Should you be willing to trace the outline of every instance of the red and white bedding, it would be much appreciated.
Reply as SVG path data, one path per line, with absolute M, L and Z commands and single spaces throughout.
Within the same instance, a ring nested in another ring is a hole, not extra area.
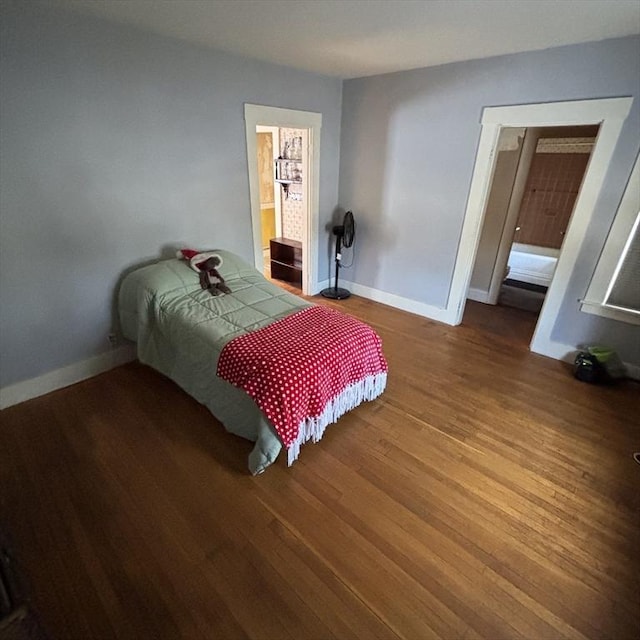
M 295 313 L 261 329 L 235 338 L 224 347 L 218 362 L 217 375 L 248 393 L 272 423 L 288 452 L 289 466 L 297 459 L 301 445 L 309 440 L 320 441 L 326 426 L 366 400 L 373 400 L 383 392 L 386 385 L 388 366 L 382 351 L 381 340 L 372 328 L 357 319 L 327 307 L 314 306 Z

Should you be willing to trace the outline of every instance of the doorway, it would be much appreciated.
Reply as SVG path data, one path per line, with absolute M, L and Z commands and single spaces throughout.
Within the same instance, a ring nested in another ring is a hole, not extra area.
M 307 177 L 303 170 L 303 157 L 306 153 L 308 146 L 306 129 L 258 126 L 257 131 L 257 158 L 259 178 L 261 217 L 261 237 L 263 252 L 263 272 L 266 277 L 296 293 L 301 293 L 303 270 L 303 251 L 302 244 L 305 234 L 305 225 L 308 218 L 305 183 Z
M 258 169 L 257 126 L 279 129 L 280 138 L 290 130 L 302 131 L 301 135 L 290 136 L 299 139 L 300 150 L 285 149 L 286 141 L 281 143 L 276 156 L 273 161 L 275 201 L 280 197 L 282 202 L 301 204 L 299 240 L 287 238 L 285 234 L 289 232 L 285 212 L 282 213 L 279 230 L 277 218 L 275 222 L 275 238 L 269 238 L 271 247 L 271 240 L 290 240 L 294 244 L 279 241 L 277 248 L 287 254 L 284 262 L 290 262 L 289 266 L 299 269 L 301 280 L 300 284 L 304 295 L 313 295 L 319 291 L 317 276 L 317 258 L 319 203 L 319 173 L 321 114 L 309 112 L 245 104 L 245 122 L 255 268 L 263 273 L 265 268 L 265 253 L 263 244 L 262 215 L 260 200 L 260 178 Z M 286 155 L 299 155 L 300 158 L 287 158 Z M 299 194 L 289 200 L 289 193 Z M 269 255 L 271 265 L 271 249 Z
M 518 309 L 511 316 L 521 317 L 523 326 L 530 328 L 519 336 L 527 345 L 530 341 L 561 253 L 563 242 L 599 130 L 599 125 L 570 127 L 502 128 L 498 141 L 495 165 L 468 295 L 468 299 L 488 305 Z M 476 309 L 468 313 L 474 316 L 487 314 Z
M 450 293 L 442 319 L 452 325 L 460 324 L 463 315 L 490 186 L 495 166 L 497 144 L 501 130 L 506 127 L 574 126 L 599 124 L 600 128 L 579 195 L 564 238 L 563 248 L 530 344 L 530 350 L 557 359 L 569 359 L 576 346 L 557 342 L 551 338 L 557 317 L 565 298 L 573 268 L 595 210 L 596 204 L 624 122 L 631 108 L 633 98 L 607 98 L 601 99 L 495 107 L 486 107 L 482 113 L 480 138 L 450 289 Z

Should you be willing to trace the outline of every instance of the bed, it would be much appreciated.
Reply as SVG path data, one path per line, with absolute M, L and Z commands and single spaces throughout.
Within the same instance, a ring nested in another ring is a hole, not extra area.
M 222 261 L 219 270 L 231 292 L 216 297 L 201 288 L 198 275 L 183 259 L 166 260 L 134 270 L 123 279 L 117 296 L 122 335 L 137 343 L 138 359 L 171 379 L 196 400 L 206 406 L 228 431 L 255 443 L 248 460 L 249 471 L 256 476 L 274 462 L 284 446 L 291 466 L 305 441 L 319 441 L 327 425 L 366 400 L 372 400 L 383 392 L 386 382 L 387 367 L 379 338 L 371 328 L 345 314 L 312 304 L 270 282 L 254 268 L 232 252 L 216 250 Z M 259 392 L 289 393 L 288 386 L 273 377 L 279 373 L 301 381 L 294 391 L 315 399 L 315 410 L 290 414 L 286 419 L 299 425 L 292 435 L 286 428 L 280 409 L 293 403 L 290 396 L 264 398 Z M 352 331 L 366 337 L 370 349 L 359 349 L 350 373 L 336 355 L 335 340 L 339 332 Z M 272 377 L 265 381 L 259 375 Z M 330 391 L 339 387 L 340 393 Z

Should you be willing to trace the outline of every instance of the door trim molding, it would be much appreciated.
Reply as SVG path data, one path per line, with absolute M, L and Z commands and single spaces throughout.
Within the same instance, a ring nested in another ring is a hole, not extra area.
M 303 234 L 303 274 L 302 287 L 304 295 L 311 295 L 318 292 L 317 278 L 318 268 L 317 260 L 319 204 L 320 138 L 322 122 L 322 114 L 313 112 L 295 110 L 245 103 L 244 110 L 252 226 L 255 268 L 263 272 L 263 259 L 260 232 L 261 224 L 259 198 L 259 187 L 257 165 L 256 127 L 260 125 L 268 126 L 303 129 L 308 131 L 307 157 L 303 159 L 303 168 L 307 167 L 308 180 L 306 180 L 307 217 Z
M 447 306 L 447 320 L 455 326 L 461 322 L 483 222 L 488 194 L 494 171 L 498 138 L 501 127 L 537 127 L 599 124 L 600 128 L 597 139 L 567 231 L 554 276 L 543 306 L 530 347 L 532 351 L 557 358 L 558 350 L 551 336 L 577 256 L 585 237 L 624 121 L 629 113 L 633 97 L 616 98 L 484 108 L 481 120 L 481 133 Z

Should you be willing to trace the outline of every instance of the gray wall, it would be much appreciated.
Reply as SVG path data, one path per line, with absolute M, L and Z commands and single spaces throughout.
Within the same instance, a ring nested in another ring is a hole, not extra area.
M 249 260 L 253 259 L 243 111 L 244 102 L 321 112 L 323 116 L 319 234 L 322 239 L 337 204 L 354 210 L 359 228 L 355 264 L 344 278 L 439 307 L 446 303 L 480 131 L 479 121 L 483 106 L 629 95 L 640 97 L 640 38 L 627 38 L 348 81 L 344 84 L 343 133 L 340 147 L 341 81 L 233 56 L 86 17 L 20 3 L 3 3 L 0 73 L 0 386 L 5 386 L 108 351 L 106 336 L 112 329 L 112 301 L 121 273 L 132 266 L 160 255 L 164 247 L 177 243 L 228 248 Z M 583 295 L 640 145 L 639 103 L 635 102 L 621 137 L 589 235 L 578 260 L 553 336 L 560 342 L 603 341 L 618 349 L 627 360 L 640 365 L 640 347 L 635 328 L 578 312 L 575 300 Z M 320 247 L 319 275 L 329 272 L 330 240 Z
M 1 88 L 0 387 L 11 384 L 108 351 L 107 334 L 111 331 L 113 293 L 124 270 L 147 259 L 159 257 L 163 247 L 177 242 L 196 247 L 223 247 L 253 260 L 243 104 L 247 102 L 317 112 L 323 115 L 320 181 L 321 236 L 337 202 L 341 96 L 342 81 L 224 54 L 71 13 L 43 10 L 26 3 L 2 4 Z M 327 257 L 320 253 L 320 274 L 328 271 Z
M 482 108 L 492 106 L 624 96 L 635 97 L 631 112 L 625 124 L 586 241 L 582 248 L 551 338 L 562 343 L 603 342 L 618 350 L 626 361 L 640 366 L 640 341 L 637 327 L 579 312 L 577 300 L 584 295 L 640 146 L 640 37 L 631 37 L 493 58 L 351 80 L 344 83 L 341 151 L 340 206 L 353 209 L 358 226 L 357 260 L 345 279 L 439 307 L 446 306 L 479 137 Z

